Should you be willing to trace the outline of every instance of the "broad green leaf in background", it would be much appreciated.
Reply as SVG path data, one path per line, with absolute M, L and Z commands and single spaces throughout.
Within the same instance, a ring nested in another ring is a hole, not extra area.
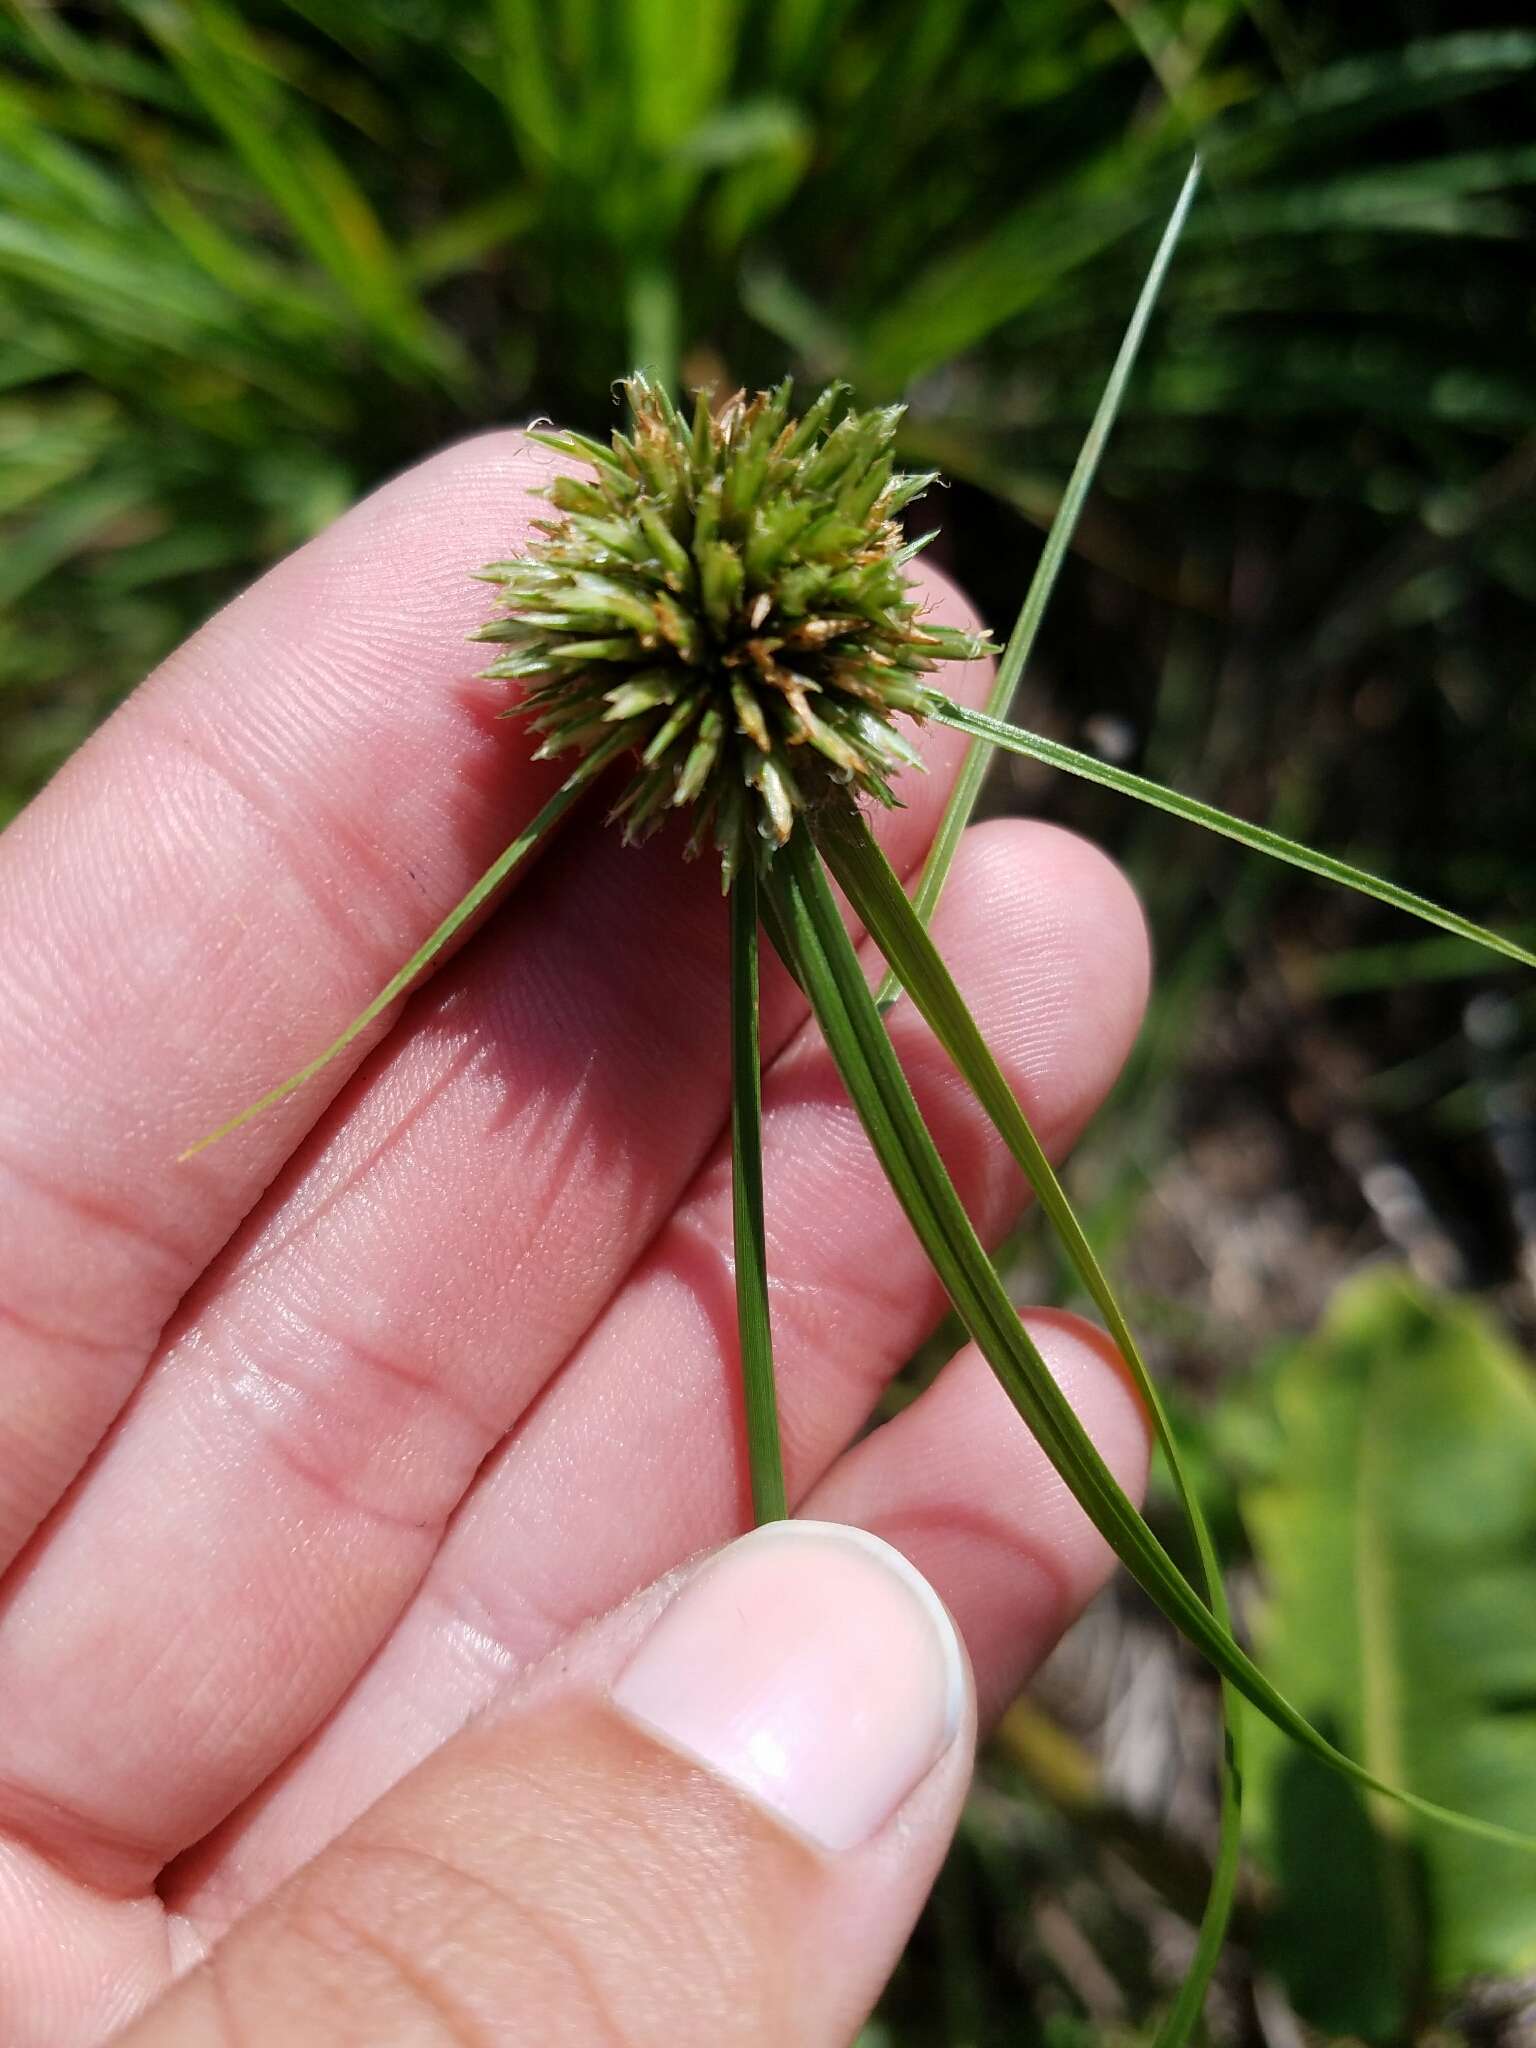
M 1346 1286 L 1317 1334 L 1281 1359 L 1271 1385 L 1277 1431 L 1271 1468 L 1242 1498 L 1267 1590 L 1255 1633 L 1264 1671 L 1312 1720 L 1373 1771 L 1460 1811 L 1536 1830 L 1536 1386 L 1529 1366 L 1483 1309 L 1467 1301 L 1428 1293 L 1397 1269 L 1374 1268 Z M 1397 2036 L 1422 1996 L 1475 1975 L 1514 1976 L 1536 1968 L 1536 1867 L 1527 1856 L 1414 1822 L 1412 1815 L 1368 1802 L 1264 1726 L 1252 1729 L 1248 1806 L 1263 1855 L 1281 1891 L 1271 1922 L 1271 1959 L 1303 2017 L 1324 2028 L 1383 2041 Z

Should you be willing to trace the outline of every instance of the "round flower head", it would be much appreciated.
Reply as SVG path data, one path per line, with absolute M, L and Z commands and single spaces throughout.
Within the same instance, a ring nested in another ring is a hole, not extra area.
M 500 588 L 503 614 L 476 636 L 509 648 L 484 674 L 530 685 L 517 706 L 542 736 L 540 756 L 602 748 L 631 755 L 636 770 L 613 809 L 631 839 L 655 830 L 670 810 L 694 808 L 690 853 L 712 840 L 722 855 L 725 884 L 752 850 L 764 857 L 788 839 L 802 808 L 863 792 L 891 805 L 890 775 L 920 759 L 894 723 L 898 713 L 923 714 L 927 696 L 920 678 L 944 659 L 971 659 L 991 650 L 980 637 L 924 622 L 908 590 L 905 567 L 931 536 L 906 542 L 896 517 L 935 478 L 894 473 L 892 447 L 901 407 L 846 413 L 832 425 L 842 388 L 831 386 L 798 421 L 789 417 L 790 383 L 712 411 L 702 392 L 686 422 L 660 387 L 638 374 L 625 382 L 633 426 L 606 446 L 577 433 L 537 434 L 543 445 L 591 465 L 591 477 L 557 476 L 542 492 L 558 516 L 539 522 L 527 555 L 481 572 Z

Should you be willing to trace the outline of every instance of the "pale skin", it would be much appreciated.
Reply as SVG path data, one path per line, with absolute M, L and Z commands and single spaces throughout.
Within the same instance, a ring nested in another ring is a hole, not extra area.
M 463 637 L 488 611 L 471 569 L 516 547 L 550 458 L 511 432 L 456 447 L 380 491 L 226 609 L 148 681 L 0 841 L 0 2031 L 18 2048 L 100 2043 L 134 2020 L 134 2042 L 794 2042 L 832 2048 L 856 2032 L 919 1909 L 965 1793 L 972 1742 L 1106 1575 L 1106 1551 L 969 1350 L 895 1421 L 852 1441 L 943 1301 L 789 981 L 764 961 L 765 1181 L 786 1459 L 796 1512 L 875 1530 L 913 1560 L 956 1618 L 976 1679 L 957 1737 L 873 1840 L 834 1855 L 791 1835 L 748 1798 L 659 1748 L 608 1705 L 607 1687 L 668 1596 L 648 1587 L 747 1526 L 748 1496 L 732 1337 L 725 916 L 710 866 L 682 864 L 675 835 L 628 851 L 589 807 L 438 974 L 313 1084 L 194 1161 L 177 1154 L 323 1045 L 414 949 L 554 786 Z M 940 946 L 1049 1150 L 1061 1157 L 1108 1088 L 1137 1028 L 1147 975 L 1144 928 L 1129 889 L 1101 854 L 1054 828 L 1011 820 L 969 833 L 935 924 Z M 974 1218 L 996 1240 L 1020 1208 L 1021 1185 L 909 1004 L 895 1009 L 897 1045 Z M 1140 1407 L 1102 1339 L 1066 1316 L 1037 1314 L 1031 1329 L 1123 1486 L 1139 1489 L 1147 1455 Z M 879 834 L 899 871 L 917 867 L 965 743 L 936 729 Z M 925 589 L 943 618 L 973 624 L 963 598 L 931 571 Z M 979 703 L 984 664 L 947 670 L 944 688 Z

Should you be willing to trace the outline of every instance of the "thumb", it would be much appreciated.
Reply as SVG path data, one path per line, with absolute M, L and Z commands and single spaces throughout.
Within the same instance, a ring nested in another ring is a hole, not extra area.
M 959 1814 L 973 1757 L 974 1709 L 969 1668 L 952 1622 L 917 1570 L 878 1538 L 840 1524 L 774 1523 L 644 1594 L 582 1633 L 510 1700 L 444 1746 L 251 1915 L 122 2040 L 136 2048 L 223 2048 L 236 2040 L 312 2044 L 624 2044 L 624 2048 L 720 2048 L 726 2044 L 845 2048 L 876 1998 L 930 1886 Z

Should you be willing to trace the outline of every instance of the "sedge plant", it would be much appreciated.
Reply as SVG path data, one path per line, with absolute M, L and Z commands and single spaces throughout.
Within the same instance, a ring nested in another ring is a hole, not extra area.
M 1172 2045 L 1192 2034 L 1230 1913 L 1238 1874 L 1242 1713 L 1255 1708 L 1318 1760 L 1428 1819 L 1535 1850 L 1536 1843 L 1485 1818 L 1457 1814 L 1380 1779 L 1332 1745 L 1268 1680 L 1235 1638 L 1210 1533 L 1156 1385 L 1072 1204 L 929 936 L 928 923 L 993 749 L 1010 750 L 1098 782 L 1531 966 L 1536 956 L 1513 940 L 1337 859 L 1008 722 L 1010 705 L 1196 188 L 1193 170 L 1169 222 L 1007 648 L 925 619 L 905 574 L 928 537 L 908 539 L 898 517 L 936 479 L 897 472 L 893 453 L 901 407 L 859 410 L 833 385 L 796 417 L 789 383 L 715 408 L 702 392 L 684 414 L 659 379 L 638 372 L 624 383 L 631 423 L 607 443 L 557 430 L 536 437 L 571 464 L 544 488 L 549 511 L 524 554 L 479 571 L 496 592 L 496 614 L 476 636 L 497 650 L 486 672 L 516 690 L 505 713 L 532 728 L 540 756 L 572 759 L 566 781 L 408 962 L 318 1057 L 191 1149 L 212 1143 L 315 1076 L 403 993 L 591 786 L 623 770 L 608 814 L 631 842 L 685 817 L 688 853 L 718 860 L 729 921 L 735 1282 L 752 1497 L 759 1521 L 789 1513 L 779 1445 L 763 1209 L 758 991 L 759 938 L 763 931 L 804 993 L 871 1144 L 959 1318 L 1053 1464 L 1129 1572 L 1221 1676 L 1227 1730 L 1220 1843 L 1196 1955 L 1159 2038 Z M 1030 1339 L 965 1212 L 895 1054 L 883 1013 L 903 997 L 916 1005 L 1019 1166 L 1141 1392 L 1174 1481 L 1200 1568 L 1188 1578 L 1114 1479 Z M 893 778 L 922 764 L 904 722 L 951 725 L 974 742 L 910 900 L 869 830 L 868 809 L 897 802 Z M 941 664 L 1003 654 L 986 710 L 963 708 L 931 680 Z M 833 891 L 836 882 L 888 966 L 880 994 L 872 993 Z

